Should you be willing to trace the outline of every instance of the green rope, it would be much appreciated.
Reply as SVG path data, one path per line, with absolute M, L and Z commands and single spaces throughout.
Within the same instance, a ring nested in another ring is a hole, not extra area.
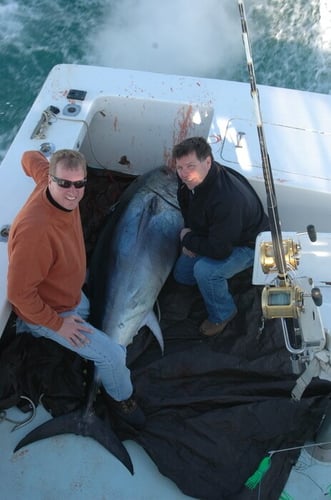
M 293 500 L 293 497 L 284 490 L 279 498 L 279 500 Z
M 245 486 L 250 489 L 255 489 L 256 487 L 261 481 L 269 469 L 271 465 L 271 457 L 270 455 L 263 458 L 260 463 L 254 474 L 249 477 L 245 483 Z

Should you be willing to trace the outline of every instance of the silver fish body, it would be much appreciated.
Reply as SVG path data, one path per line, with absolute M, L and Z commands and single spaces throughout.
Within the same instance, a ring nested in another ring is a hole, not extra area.
M 93 322 L 117 342 L 125 346 L 129 345 L 142 326 L 147 325 L 156 337 L 163 350 L 162 334 L 153 309 L 159 293 L 173 267 L 179 251 L 179 233 L 184 224 L 178 205 L 176 193 L 177 189 L 177 180 L 174 173 L 165 168 L 158 168 L 137 178 L 124 193 L 99 238 L 93 258 L 90 273 L 92 285 L 92 296 L 91 305 Z

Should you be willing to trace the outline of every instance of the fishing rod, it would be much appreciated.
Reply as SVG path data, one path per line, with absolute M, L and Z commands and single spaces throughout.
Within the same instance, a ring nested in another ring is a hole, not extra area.
M 268 153 L 263 126 L 258 87 L 257 87 L 251 47 L 248 32 L 245 9 L 243 0 L 238 0 L 238 5 L 241 19 L 242 37 L 245 50 L 247 65 L 249 76 L 251 90 L 251 94 L 254 104 L 257 126 L 257 130 L 261 154 L 263 174 L 267 198 L 267 205 L 271 231 L 275 263 L 278 271 L 278 277 L 281 283 L 285 286 L 287 279 L 287 269 L 284 249 L 283 244 L 275 190 L 269 155 Z
M 261 244 L 261 263 L 263 271 L 267 273 L 276 269 L 278 274 L 278 284 L 266 285 L 262 292 L 262 308 L 263 316 L 267 318 L 281 318 L 286 347 L 290 353 L 294 372 L 300 373 L 304 362 L 307 367 L 305 372 L 298 380 L 292 392 L 292 397 L 296 400 L 300 399 L 303 391 L 313 377 L 318 375 L 321 369 L 313 354 L 324 349 L 326 342 L 325 333 L 318 310 L 322 303 L 322 295 L 319 288 L 312 286 L 312 279 L 307 276 L 298 277 L 294 278 L 288 275 L 288 270 L 296 270 L 299 262 L 299 252 L 300 245 L 291 239 L 283 240 L 281 230 L 271 166 L 264 133 L 260 103 L 256 80 L 243 0 L 238 0 L 239 11 L 241 20 L 242 36 L 245 51 L 251 90 L 251 94 L 254 104 L 262 163 L 272 241 L 272 250 L 269 243 Z M 316 241 L 315 227 L 311 225 L 306 228 L 311 241 Z M 309 363 L 312 358 L 315 363 Z

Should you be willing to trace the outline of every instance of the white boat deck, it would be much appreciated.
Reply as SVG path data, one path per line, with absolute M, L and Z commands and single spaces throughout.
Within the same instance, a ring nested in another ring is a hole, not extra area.
M 284 490 L 289 496 L 286 500 L 325 500 L 331 497 L 331 464 L 315 459 L 307 450 L 311 448 L 307 448 L 302 451 L 298 460 L 292 469 L 290 477 Z

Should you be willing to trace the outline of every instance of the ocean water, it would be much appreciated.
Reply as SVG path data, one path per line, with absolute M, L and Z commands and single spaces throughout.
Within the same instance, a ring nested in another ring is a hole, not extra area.
M 248 81 L 245 55 L 242 42 L 237 0 L 130 0 L 36 0 L 0 0 L 0 159 L 2 158 L 51 68 L 57 63 L 75 63 L 101 65 L 244 81 Z M 331 4 L 330 0 L 246 0 L 245 4 L 256 75 L 258 83 L 325 93 L 331 93 Z

